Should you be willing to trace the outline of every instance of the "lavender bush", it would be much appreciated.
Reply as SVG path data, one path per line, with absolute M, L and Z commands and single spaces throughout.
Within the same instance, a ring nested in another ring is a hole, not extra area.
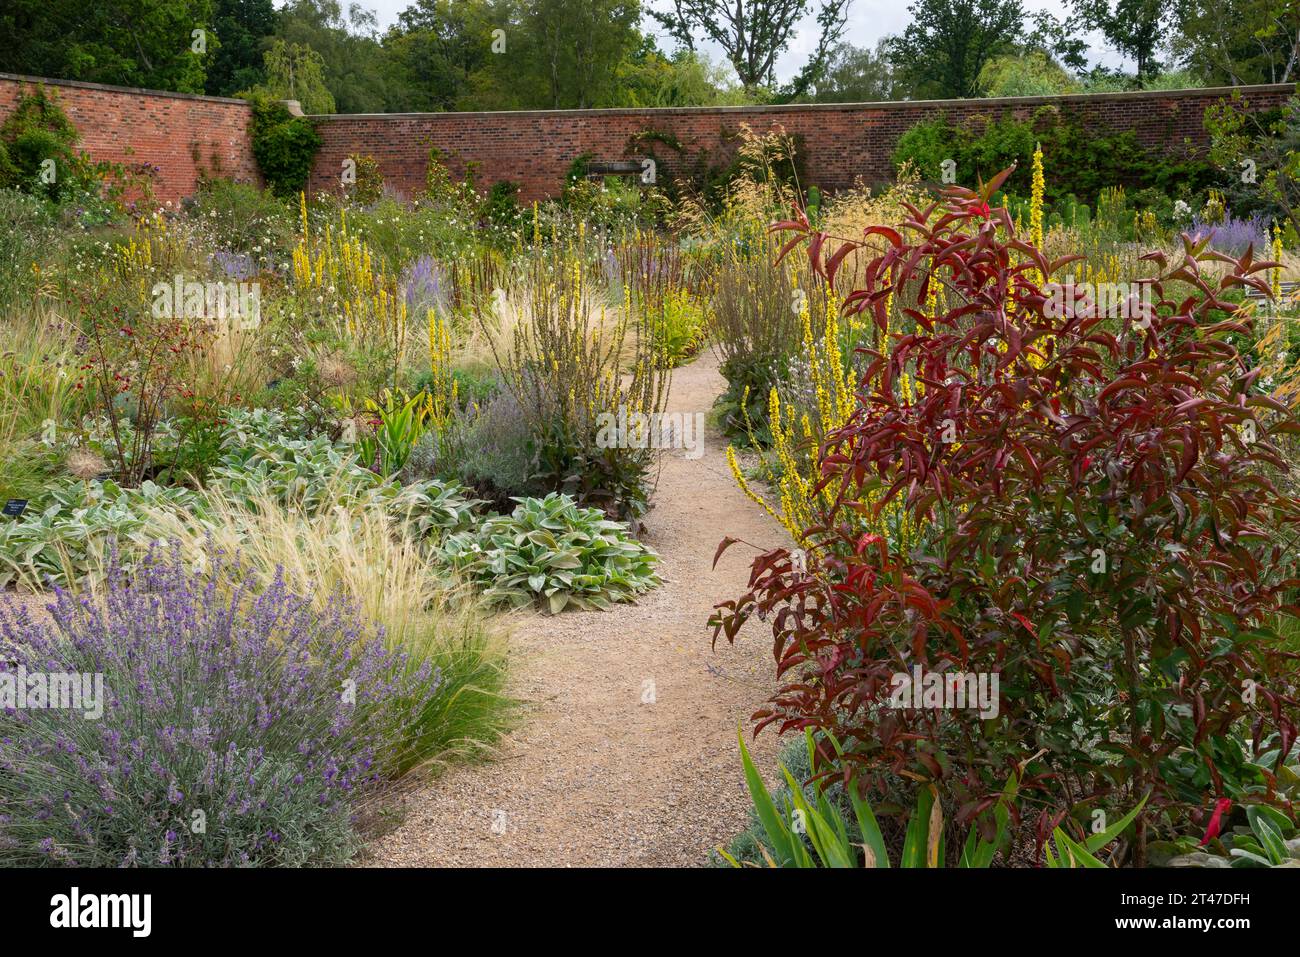
M 507 389 L 496 393 L 482 404 L 475 404 L 458 416 L 457 428 L 463 431 L 463 437 L 457 446 L 457 477 L 498 507 L 513 508 L 512 498 L 542 491 L 533 477 L 537 469 L 537 458 L 533 447 L 534 443 L 527 416 L 513 392 Z
M 240 282 L 249 280 L 255 277 L 259 271 L 257 263 L 251 254 L 218 249 L 210 255 L 210 261 L 216 270 L 220 272 L 224 279 Z
M 1210 245 L 1213 249 L 1239 257 L 1252 243 L 1256 251 L 1256 259 L 1268 259 L 1269 238 L 1268 221 L 1262 213 L 1249 218 L 1237 218 L 1226 212 L 1220 222 L 1204 222 L 1199 215 L 1193 218 L 1192 225 L 1188 232 L 1197 239 L 1209 236 Z
M 9 700 L 0 712 L 0 863 L 22 865 L 115 866 L 292 866 L 344 863 L 358 848 L 357 815 L 380 781 L 382 768 L 401 759 L 400 744 L 436 691 L 441 676 L 391 651 L 339 600 L 316 612 L 307 597 L 292 593 L 279 577 L 262 591 L 241 563 L 213 551 L 201 572 L 185 567 L 176 556 L 152 556 L 127 579 L 116 569 L 98 602 L 57 592 L 49 625 L 6 601 L 0 605 L 0 672 L 103 674 L 102 717 L 87 716 L 87 709 L 17 708 Z
M 422 322 L 427 315 L 427 310 L 431 308 L 444 315 L 448 307 L 447 296 L 444 287 L 444 276 L 442 267 L 430 255 L 423 255 L 411 262 L 404 270 L 399 284 L 404 296 L 409 314 Z

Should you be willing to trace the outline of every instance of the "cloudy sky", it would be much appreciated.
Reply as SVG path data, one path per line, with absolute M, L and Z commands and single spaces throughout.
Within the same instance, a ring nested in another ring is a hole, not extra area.
M 873 47 L 881 37 L 901 32 L 911 19 L 907 9 L 909 0 L 853 0 L 846 35 L 848 40 L 859 46 Z M 778 62 L 778 78 L 783 81 L 789 79 L 803 65 L 817 40 L 819 30 L 811 15 L 801 26 L 789 48 Z M 398 14 L 410 4 L 410 0 L 360 0 L 360 5 L 374 11 L 378 19 L 381 32 L 396 21 Z M 1101 63 L 1111 67 L 1128 66 L 1122 57 L 1107 48 L 1100 36 L 1089 36 L 1092 64 Z M 1030 13 L 1046 9 L 1059 16 L 1063 6 L 1062 0 L 1021 0 L 1025 10 Z M 657 9 L 670 9 L 671 0 L 642 0 Z M 704 47 L 715 60 L 722 60 L 721 52 L 710 44 Z M 672 49 L 672 42 L 664 42 L 662 46 Z

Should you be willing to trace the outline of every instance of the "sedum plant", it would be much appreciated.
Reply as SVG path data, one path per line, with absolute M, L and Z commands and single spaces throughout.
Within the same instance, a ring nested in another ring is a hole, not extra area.
M 630 536 L 625 525 L 606 519 L 600 510 L 580 507 L 569 497 L 555 492 L 543 498 L 521 498 L 511 515 L 489 517 L 475 531 L 450 535 L 440 553 L 451 565 L 485 586 L 484 600 L 519 607 L 534 603 L 553 615 L 568 608 L 607 610 L 613 603 L 629 601 L 658 584 L 655 554 Z

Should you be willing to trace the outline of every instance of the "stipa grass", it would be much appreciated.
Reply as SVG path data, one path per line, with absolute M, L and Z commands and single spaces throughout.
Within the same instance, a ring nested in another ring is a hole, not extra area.
M 241 497 L 216 488 L 208 490 L 205 505 L 206 522 L 202 527 L 173 512 L 155 515 L 155 532 L 173 543 L 188 564 L 201 563 L 212 547 L 239 554 L 251 575 L 267 586 L 281 577 L 293 587 L 312 591 L 312 603 L 323 613 L 334 596 L 340 596 L 382 631 L 384 644 L 416 666 L 426 666 L 441 673 L 439 691 L 424 701 L 413 720 L 394 730 L 384 769 L 395 776 L 417 767 L 486 754 L 510 724 L 515 703 L 502 693 L 506 678 L 507 634 L 502 622 L 487 615 L 476 598 L 444 568 L 433 567 L 427 547 L 407 533 L 407 517 L 380 501 L 356 501 L 332 484 L 323 492 L 326 503 L 312 510 L 287 509 L 270 491 Z
M 151 558 L 128 579 L 115 572 L 98 598 L 56 594 L 50 626 L 0 603 L 0 653 L 6 670 L 23 666 L 31 673 L 103 675 L 103 718 L 88 721 L 82 710 L 7 708 L 0 719 L 0 860 L 9 865 L 125 866 L 292 866 L 345 863 L 360 844 L 353 820 L 381 783 L 380 769 L 437 691 L 442 678 L 436 669 L 389 650 L 346 601 L 334 597 L 321 606 L 277 577 L 265 588 L 247 566 L 210 552 L 205 572 L 196 572 L 177 555 Z

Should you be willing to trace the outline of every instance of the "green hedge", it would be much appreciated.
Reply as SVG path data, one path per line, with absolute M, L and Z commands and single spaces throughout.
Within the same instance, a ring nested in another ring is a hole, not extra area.
M 1009 117 L 975 117 L 957 126 L 940 116 L 917 124 L 901 137 L 891 159 L 896 169 L 910 161 L 924 180 L 938 180 L 944 159 L 955 160 L 957 181 L 970 187 L 1016 162 L 1019 166 L 1004 188 L 1011 194 L 1029 195 L 1031 189 L 1032 159 L 1035 145 L 1041 143 L 1046 170 L 1046 200 L 1053 206 L 1071 195 L 1092 206 L 1103 187 L 1122 186 L 1130 194 L 1152 189 L 1168 195 L 1196 194 L 1214 184 L 1219 176 L 1211 165 L 1194 159 L 1175 157 L 1141 146 L 1132 130 L 1117 133 L 1085 127 L 1046 107 L 1028 122 Z

